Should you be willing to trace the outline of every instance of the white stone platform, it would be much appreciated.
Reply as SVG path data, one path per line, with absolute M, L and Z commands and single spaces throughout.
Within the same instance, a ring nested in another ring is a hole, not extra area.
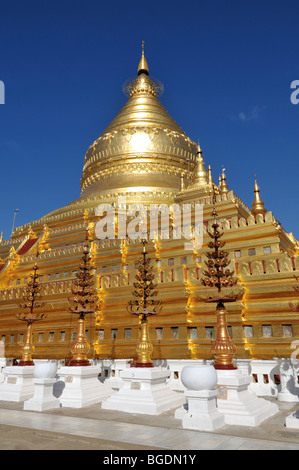
M 4 377 L 3 383 L 0 384 L 0 400 L 16 402 L 21 402 L 26 400 L 32 397 L 34 393 L 34 385 L 33 381 L 34 377 L 34 366 L 8 366 L 3 369 L 2 373 Z
M 181 406 L 185 401 L 184 393 L 172 391 L 167 385 L 166 381 L 169 377 L 169 371 L 158 367 L 151 368 L 130 368 L 123 370 L 120 374 L 124 384 L 120 390 L 112 395 L 110 398 L 102 403 L 102 408 L 106 409 L 123 411 L 125 412 L 154 415 L 158 415 L 169 410 Z
M 34 396 L 28 400 L 24 401 L 24 410 L 41 411 L 58 408 L 60 407 L 60 400 L 53 395 L 53 387 L 56 382 L 56 378 L 34 378 Z
M 175 419 L 182 419 L 182 425 L 184 429 L 191 429 L 201 431 L 208 431 L 210 432 L 219 429 L 225 425 L 225 420 L 224 415 L 219 412 L 217 408 L 217 404 L 216 400 L 218 391 L 214 389 L 210 390 L 186 390 L 185 393 L 188 403 L 175 412 Z
M 217 370 L 218 382 L 217 380 L 218 396 L 217 401 L 218 411 L 224 414 L 226 424 L 248 426 L 255 427 L 260 425 L 264 420 L 269 418 L 278 412 L 278 406 L 264 399 L 258 397 L 253 393 L 248 390 L 249 385 L 252 379 L 249 375 L 243 374 L 238 370 Z
M 63 382 L 62 387 L 62 393 L 60 397 L 60 402 L 62 407 L 80 408 L 101 402 L 109 397 L 114 391 L 104 383 L 101 383 L 98 377 L 101 371 L 101 367 L 97 365 L 92 366 L 68 366 L 62 367 L 58 370 L 59 380 Z
M 287 428 L 298 429 L 299 431 L 299 410 L 297 410 L 297 411 L 293 413 L 286 417 L 285 424 Z

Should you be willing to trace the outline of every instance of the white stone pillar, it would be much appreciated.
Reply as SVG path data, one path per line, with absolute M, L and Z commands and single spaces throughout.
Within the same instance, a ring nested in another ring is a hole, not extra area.
M 218 392 L 215 388 L 211 390 L 186 390 L 185 395 L 188 401 L 188 405 L 187 412 L 182 417 L 182 424 L 183 428 L 204 431 L 213 431 L 224 426 L 225 422 L 224 415 L 217 410 L 217 404 L 216 400 Z
M 60 402 L 58 398 L 54 397 L 53 392 L 53 387 L 56 381 L 56 378 L 34 378 L 33 382 L 35 387 L 34 390 L 34 395 L 31 399 L 24 401 L 24 410 L 43 411 L 50 409 L 60 408 Z

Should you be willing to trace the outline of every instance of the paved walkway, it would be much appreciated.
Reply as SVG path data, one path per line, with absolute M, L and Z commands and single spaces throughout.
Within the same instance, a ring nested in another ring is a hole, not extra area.
M 56 436 L 78 436 L 86 439 L 117 443 L 117 449 L 127 449 L 126 445 L 131 444 L 130 449 L 138 449 L 142 448 L 162 450 L 299 450 L 299 432 L 284 427 L 284 418 L 298 407 L 291 404 L 280 404 L 280 413 L 267 421 L 257 428 L 249 428 L 242 426 L 226 426 L 220 430 L 212 433 L 187 430 L 182 429 L 180 420 L 174 419 L 174 412 L 169 412 L 159 416 L 134 415 L 106 410 L 102 410 L 100 404 L 81 409 L 62 408 L 41 413 L 28 411 L 23 411 L 23 405 L 0 401 L 0 425 L 15 428 L 46 432 Z

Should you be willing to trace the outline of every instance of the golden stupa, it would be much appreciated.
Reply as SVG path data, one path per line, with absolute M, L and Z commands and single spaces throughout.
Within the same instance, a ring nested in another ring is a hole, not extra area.
M 188 178 L 196 160 L 197 146 L 171 117 L 159 101 L 157 96 L 158 92 L 156 83 L 149 78 L 149 69 L 142 48 L 142 57 L 138 67 L 138 77 L 128 85 L 129 98 L 126 104 L 99 137 L 88 149 L 84 161 L 83 173 L 81 180 L 81 197 L 62 210 L 95 204 L 114 202 L 118 196 L 125 196 L 128 203 L 172 203 L 180 186 L 181 176 Z
M 251 209 L 229 188 L 224 168 L 218 185 L 213 180 L 211 167 L 207 166 L 200 145 L 192 141 L 162 106 L 159 99 L 159 86 L 150 76 L 143 48 L 136 78 L 127 87 L 128 101 L 115 118 L 86 152 L 81 183 L 81 195 L 69 204 L 52 212 L 37 220 L 16 228 L 9 240 L 0 241 L 0 334 L 5 346 L 5 357 L 20 358 L 25 331 L 15 317 L 20 311 L 20 303 L 38 251 L 38 266 L 46 319 L 36 325 L 33 331 L 36 358 L 69 358 L 77 327 L 76 320 L 69 309 L 69 299 L 82 254 L 87 226 L 92 240 L 91 253 L 98 298 L 98 309 L 85 321 L 86 335 L 90 346 L 89 357 L 134 358 L 138 335 L 138 319 L 128 313 L 126 308 L 132 296 L 133 285 L 141 250 L 141 240 L 129 238 L 98 240 L 94 229 L 97 223 L 96 208 L 103 203 L 115 206 L 117 220 L 117 202 L 119 197 L 126 197 L 126 204 L 192 204 L 203 204 L 203 248 L 185 249 L 184 240 L 172 238 L 165 239 L 159 235 L 147 244 L 147 252 L 155 264 L 156 282 L 162 309 L 159 315 L 151 317 L 149 321 L 149 333 L 153 348 L 152 359 L 163 358 L 212 358 L 211 349 L 216 327 L 216 316 L 214 306 L 201 300 L 211 295 L 210 290 L 201 284 L 204 261 L 209 241 L 208 231 L 212 223 L 212 208 L 216 207 L 219 225 L 243 295 L 227 307 L 228 330 L 236 347 L 236 358 L 258 358 L 289 357 L 292 353 L 291 343 L 299 337 L 299 316 L 288 306 L 298 294 L 293 288 L 299 275 L 298 241 L 282 227 L 271 212 L 265 209 L 256 181 Z

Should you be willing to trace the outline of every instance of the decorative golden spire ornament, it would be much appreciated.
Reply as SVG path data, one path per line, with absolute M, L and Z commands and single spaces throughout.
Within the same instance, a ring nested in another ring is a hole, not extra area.
M 140 73 L 146 73 L 144 74 L 149 75 L 149 68 L 146 60 L 144 54 L 144 41 L 142 41 L 142 55 L 138 68 L 138 75 L 142 74 Z
M 126 309 L 131 313 L 139 316 L 139 336 L 136 349 L 137 357 L 131 364 L 131 367 L 153 367 L 151 356 L 153 349 L 149 336 L 148 323 L 147 316 L 155 315 L 159 313 L 162 307 L 162 301 L 153 299 L 157 296 L 156 284 L 153 284 L 154 275 L 153 268 L 150 263 L 150 258 L 147 258 L 147 253 L 145 247 L 147 240 L 141 240 L 143 247 L 142 257 L 139 261 L 138 271 L 136 277 L 137 282 L 133 283 L 135 289 L 132 294 L 137 299 L 129 301 Z
M 196 163 L 193 174 L 191 180 L 191 184 L 188 189 L 196 188 L 197 189 L 204 188 L 208 185 L 209 179 L 208 171 L 207 170 L 202 155 L 202 151 L 199 142 L 198 143 L 197 148 L 197 152 Z
M 29 309 L 29 312 L 16 314 L 16 318 L 27 323 L 25 338 L 22 349 L 22 356 L 18 366 L 30 366 L 34 365 L 32 358 L 32 354 L 34 353 L 35 349 L 32 339 L 32 334 L 33 324 L 38 321 L 45 319 L 47 315 L 43 313 L 35 313 L 35 309 L 43 306 L 45 304 L 41 302 L 41 286 L 39 283 L 39 276 L 37 273 L 38 268 L 37 261 L 39 254 L 37 250 L 35 266 L 33 268 L 33 274 L 30 274 L 31 279 L 28 283 L 23 294 L 24 303 L 20 304 L 20 308 Z
M 86 339 L 85 330 L 85 315 L 94 313 L 98 302 L 98 298 L 94 284 L 93 276 L 91 273 L 92 268 L 91 261 L 89 241 L 89 230 L 86 228 L 86 236 L 83 248 L 83 254 L 82 261 L 80 265 L 80 271 L 76 273 L 76 278 L 73 283 L 72 291 L 73 295 L 69 300 L 71 312 L 79 315 L 78 320 L 76 339 L 71 346 L 72 358 L 68 364 L 70 366 L 89 366 L 90 364 L 87 358 L 90 346 Z
M 217 303 L 216 311 L 217 315 L 217 332 L 216 339 L 212 346 L 211 351 L 216 360 L 214 365 L 215 369 L 225 369 L 229 370 L 236 369 L 233 360 L 236 351 L 236 347 L 232 342 L 227 329 L 225 302 L 232 302 L 236 300 L 237 296 L 226 296 L 222 294 L 222 288 L 228 287 L 232 287 L 237 284 L 237 280 L 233 276 L 234 272 L 226 269 L 230 262 L 227 251 L 221 250 L 225 246 L 225 242 L 220 240 L 223 234 L 219 230 L 219 225 L 217 221 L 217 213 L 214 206 L 212 215 L 214 219 L 212 226 L 213 232 L 208 231 L 209 236 L 213 241 L 209 242 L 208 246 L 212 251 L 205 254 L 208 259 L 205 263 L 208 269 L 203 272 L 205 277 L 201 280 L 202 284 L 209 287 L 217 288 L 218 295 L 212 298 L 207 299 L 206 302 L 213 302 Z
M 265 214 L 267 211 L 262 200 L 260 196 L 260 189 L 257 183 L 257 179 L 255 177 L 254 194 L 254 200 L 252 206 L 251 213 L 254 215 L 260 214 L 265 215 Z
M 222 195 L 223 194 L 228 193 L 229 189 L 229 188 L 226 182 L 225 168 L 222 169 L 222 174 L 221 176 L 219 188 Z

